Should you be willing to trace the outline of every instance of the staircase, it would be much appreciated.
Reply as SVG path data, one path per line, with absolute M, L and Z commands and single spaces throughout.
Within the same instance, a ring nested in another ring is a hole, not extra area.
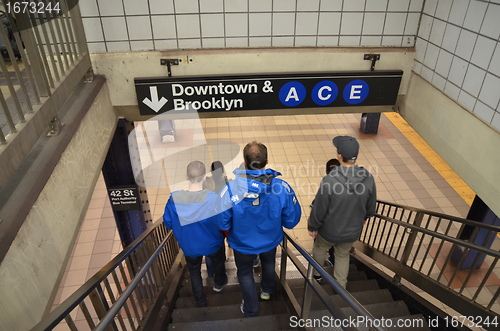
M 299 327 L 296 316 L 293 319 L 285 299 L 278 297 L 274 292 L 270 301 L 260 301 L 259 317 L 245 318 L 240 310 L 240 306 L 242 298 L 236 275 L 236 267 L 231 257 L 226 263 L 229 284 L 218 294 L 212 290 L 213 278 L 207 278 L 204 269 L 202 273 L 205 287 L 205 292 L 208 298 L 208 306 L 203 308 L 196 308 L 192 294 L 190 281 L 187 273 L 182 283 L 168 327 L 169 330 L 255 330 L 259 328 L 263 330 L 295 330 Z M 355 265 L 351 264 L 348 280 L 347 289 L 378 321 L 390 319 L 384 326 L 393 325 L 386 330 L 430 330 L 427 322 L 421 314 L 412 314 L 403 300 L 395 301 L 388 289 L 381 289 L 376 279 L 368 279 L 366 272 L 357 269 Z M 330 303 L 340 308 L 347 318 L 356 319 L 357 314 L 333 289 L 329 284 L 322 284 L 323 289 L 329 294 L 327 299 Z M 304 278 L 295 270 L 287 270 L 287 281 L 298 301 L 301 302 L 304 294 Z M 319 297 L 313 294 L 308 320 L 317 319 L 321 321 L 327 316 L 332 316 Z M 316 330 L 343 330 L 322 324 L 318 327 L 310 328 Z M 398 326 L 398 320 L 413 321 L 411 327 L 404 327 Z M 259 288 L 260 266 L 254 269 L 257 289 Z M 329 274 L 333 274 L 333 267 L 325 267 Z M 363 325 L 359 325 L 359 329 L 369 329 Z
M 237 278 L 234 258 L 229 258 L 226 264 L 226 270 L 228 277 L 228 285 L 219 293 L 213 291 L 213 278 L 206 278 L 206 271 L 202 269 L 202 276 L 204 280 L 204 290 L 207 297 L 207 307 L 197 308 L 192 294 L 191 285 L 188 272 L 184 277 L 171 319 L 168 330 L 236 330 L 240 331 L 247 330 L 295 330 L 289 324 L 291 315 L 283 298 L 277 298 L 274 293 L 270 301 L 260 300 L 259 305 L 259 316 L 246 319 L 240 309 L 242 297 Z M 259 286 L 261 266 L 254 268 L 256 288 L 260 294 Z

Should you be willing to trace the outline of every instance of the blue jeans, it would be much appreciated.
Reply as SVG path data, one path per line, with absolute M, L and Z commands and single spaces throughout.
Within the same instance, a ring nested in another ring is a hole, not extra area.
M 255 283 L 253 271 L 253 263 L 256 258 L 257 254 L 243 254 L 235 250 L 234 253 L 238 279 L 240 286 L 244 303 L 243 309 L 245 316 L 250 317 L 256 316 L 258 313 L 259 303 Z M 269 251 L 259 254 L 260 256 L 262 272 L 261 286 L 261 291 L 270 293 L 274 290 L 275 284 L 275 266 L 276 248 L 274 248 Z
M 203 256 L 194 257 L 185 256 L 190 277 L 192 287 L 192 291 L 194 296 L 197 307 L 205 307 L 207 303 L 207 298 L 203 290 L 203 283 L 201 275 L 201 267 Z M 214 283 L 217 285 L 224 285 L 227 281 L 227 277 L 225 267 L 225 249 L 224 244 L 216 253 L 209 255 L 213 263 L 214 271 Z

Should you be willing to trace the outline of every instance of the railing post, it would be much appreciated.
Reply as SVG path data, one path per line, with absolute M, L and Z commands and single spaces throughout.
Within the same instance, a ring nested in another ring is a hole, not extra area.
M 312 265 L 309 262 L 307 274 L 307 280 L 309 281 L 305 281 L 304 288 L 304 293 L 302 302 L 301 313 L 301 319 L 305 320 L 308 318 L 310 311 L 311 307 L 312 293 L 312 289 L 310 283 L 311 282 L 315 281 L 313 277 L 313 273 L 314 269 Z
M 402 265 L 406 265 L 409 258 L 419 231 L 415 229 L 412 229 L 410 233 L 404 249 L 403 254 L 401 260 Z M 414 223 L 412 223 L 416 226 L 420 227 L 424 216 L 422 212 L 417 212 Z
M 25 47 L 25 48 L 32 70 L 36 87 L 41 97 L 48 97 L 50 94 L 49 82 L 48 82 L 46 74 L 44 65 L 40 57 L 38 50 L 37 43 L 33 34 L 32 29 L 25 29 L 21 29 L 20 33 Z M 16 15 L 17 26 L 22 27 L 30 27 L 31 25 L 29 18 L 24 15 Z
M 285 235 L 283 239 L 280 266 L 280 282 L 282 286 L 280 288 L 284 286 L 286 283 L 286 279 L 287 259 L 287 243 L 288 241 L 286 235 Z
M 102 291 L 102 290 L 99 285 L 96 289 L 89 294 L 89 297 L 91 301 L 95 311 L 100 321 L 101 320 L 106 316 L 106 315 L 109 310 L 109 307 L 106 301 L 106 299 L 103 292 Z M 116 330 L 116 327 L 114 323 L 111 323 L 106 329 L 107 331 L 111 331 Z

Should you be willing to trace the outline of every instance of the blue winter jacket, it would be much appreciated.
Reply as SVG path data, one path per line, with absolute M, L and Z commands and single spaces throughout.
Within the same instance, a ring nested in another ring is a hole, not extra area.
M 215 214 L 215 207 L 218 200 L 218 195 L 211 191 L 203 190 L 198 192 L 184 191 L 178 191 L 172 192 L 166 205 L 163 217 L 164 223 L 167 228 L 173 230 L 174 235 L 185 255 L 190 257 L 194 257 L 210 255 L 216 253 L 223 244 L 223 236 L 218 227 L 218 220 L 219 216 Z
M 234 173 L 236 178 L 228 183 L 220 192 L 221 201 L 218 208 L 221 213 L 220 230 L 229 230 L 228 241 L 231 248 L 243 254 L 257 254 L 266 252 L 278 246 L 283 239 L 283 227 L 291 229 L 300 221 L 301 213 L 300 205 L 293 190 L 288 183 L 275 177 L 282 174 L 271 169 L 259 170 L 243 170 L 235 169 Z

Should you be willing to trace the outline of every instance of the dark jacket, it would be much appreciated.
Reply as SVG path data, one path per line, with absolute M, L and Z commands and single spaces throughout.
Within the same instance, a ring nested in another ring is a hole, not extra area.
M 359 166 L 348 167 L 338 166 L 323 178 L 313 204 L 308 224 L 308 231 L 318 231 L 323 238 L 332 243 L 346 243 L 358 241 L 365 220 L 375 214 L 376 200 L 376 188 L 373 176 L 363 167 Z

